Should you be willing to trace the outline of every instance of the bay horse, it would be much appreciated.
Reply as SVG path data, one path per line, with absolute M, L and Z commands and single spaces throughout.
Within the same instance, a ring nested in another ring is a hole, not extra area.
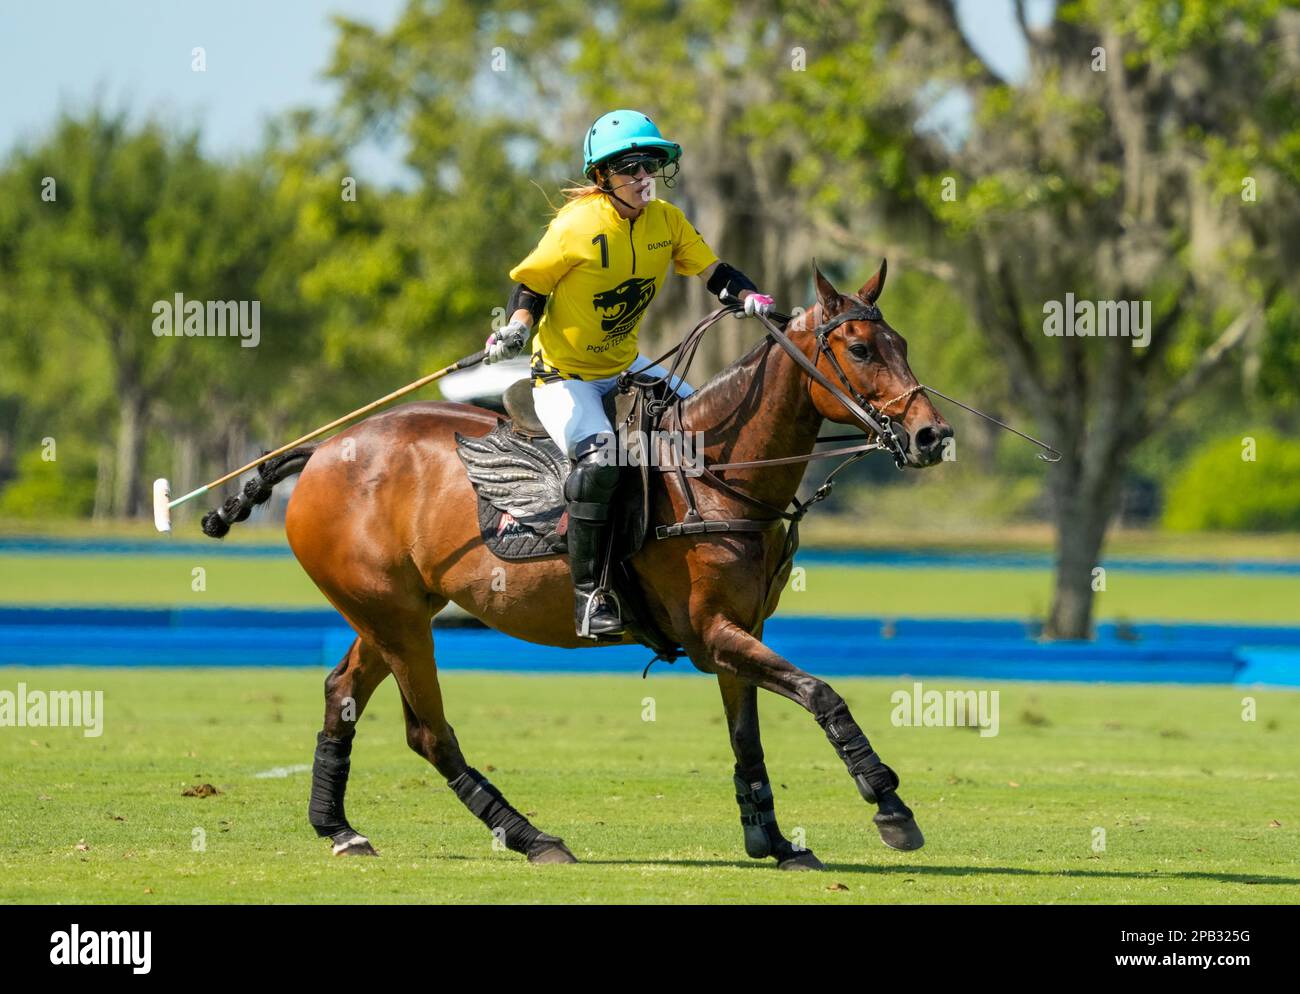
M 537 830 L 462 754 L 440 690 L 431 622 L 452 601 L 488 626 L 515 638 L 556 647 L 591 646 L 573 632 L 570 575 L 563 555 L 507 563 L 488 550 L 481 536 L 474 492 L 456 453 L 455 435 L 482 436 L 499 423 L 498 413 L 460 403 L 430 402 L 403 405 L 370 417 L 316 447 L 293 451 L 265 481 L 265 491 L 289 474 L 302 472 L 285 514 L 287 538 L 297 561 L 356 633 L 356 640 L 325 682 L 325 713 L 314 759 L 309 822 L 337 855 L 377 855 L 373 845 L 350 825 L 343 807 L 355 727 L 377 686 L 391 673 L 400 688 L 408 746 L 433 765 L 462 802 L 508 847 L 536 863 L 577 862 L 561 839 Z M 702 431 L 707 463 L 773 460 L 773 464 L 729 471 L 722 487 L 707 476 L 686 484 L 667 473 L 650 493 L 651 523 L 680 522 L 687 504 L 705 518 L 753 519 L 754 507 L 789 508 L 807 465 L 813 451 L 823 419 L 863 427 L 850 398 L 883 415 L 890 404 L 903 404 L 891 417 L 902 439 L 895 454 L 901 468 L 934 465 L 952 432 L 910 371 L 905 340 L 885 322 L 875 305 L 885 282 L 885 263 L 854 295 L 841 295 L 814 265 L 817 302 L 788 323 L 781 349 L 770 336 L 675 407 L 681 430 Z M 697 669 L 717 677 L 735 761 L 734 778 L 747 855 L 790 869 L 822 869 L 811 850 L 793 846 L 778 829 L 759 731 L 757 689 L 795 700 L 817 720 L 866 801 L 878 807 L 873 820 L 885 845 L 902 850 L 918 849 L 925 840 L 898 792 L 899 778 L 878 756 L 833 687 L 773 652 L 760 640 L 764 621 L 774 612 L 790 568 L 780 526 L 728 533 L 686 534 L 647 543 L 629 560 L 655 623 L 679 643 Z M 827 377 L 834 372 L 849 395 Z

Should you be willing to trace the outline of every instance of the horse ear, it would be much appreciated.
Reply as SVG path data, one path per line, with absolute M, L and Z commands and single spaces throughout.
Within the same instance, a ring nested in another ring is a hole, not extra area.
M 876 273 L 862 286 L 857 295 L 868 303 L 874 304 L 882 292 L 886 277 L 887 267 L 887 259 L 882 259 L 881 265 Z
M 813 270 L 818 301 L 822 306 L 824 311 L 831 311 L 842 298 L 841 295 L 825 276 L 821 272 L 814 259 Z

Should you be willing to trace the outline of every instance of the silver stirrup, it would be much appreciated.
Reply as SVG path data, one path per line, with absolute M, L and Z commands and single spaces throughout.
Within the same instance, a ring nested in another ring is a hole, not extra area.
M 585 638 L 598 638 L 590 633 L 590 620 L 595 607 L 597 597 L 606 597 L 611 598 L 617 614 L 620 627 L 624 626 L 621 602 L 617 594 L 612 590 L 598 588 L 587 595 L 587 602 L 583 612 L 581 627 L 578 632 L 579 636 Z

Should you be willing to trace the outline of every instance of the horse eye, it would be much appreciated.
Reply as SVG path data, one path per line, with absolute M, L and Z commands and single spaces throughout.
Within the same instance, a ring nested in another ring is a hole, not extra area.
M 855 343 L 849 347 L 849 352 L 857 359 L 865 361 L 870 356 L 870 350 L 867 345 L 860 343 Z

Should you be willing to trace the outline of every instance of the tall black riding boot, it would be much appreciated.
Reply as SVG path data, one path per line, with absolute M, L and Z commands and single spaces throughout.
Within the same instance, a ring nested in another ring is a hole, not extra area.
M 610 609 L 606 601 L 618 599 L 609 592 L 602 596 L 596 594 L 610 521 L 610 506 L 619 480 L 619 469 L 608 452 L 614 436 L 609 431 L 583 438 L 574 446 L 574 464 L 564 484 L 564 493 L 568 503 L 568 540 L 570 567 L 575 588 L 575 629 L 581 637 L 621 639 L 623 631 L 621 614 Z
M 588 502 L 570 501 L 567 536 L 570 568 L 575 590 L 575 632 L 582 637 L 597 639 L 605 638 L 620 639 L 624 631 L 620 613 L 610 608 L 608 601 L 617 599 L 611 594 L 595 595 L 608 529 L 608 506 Z

